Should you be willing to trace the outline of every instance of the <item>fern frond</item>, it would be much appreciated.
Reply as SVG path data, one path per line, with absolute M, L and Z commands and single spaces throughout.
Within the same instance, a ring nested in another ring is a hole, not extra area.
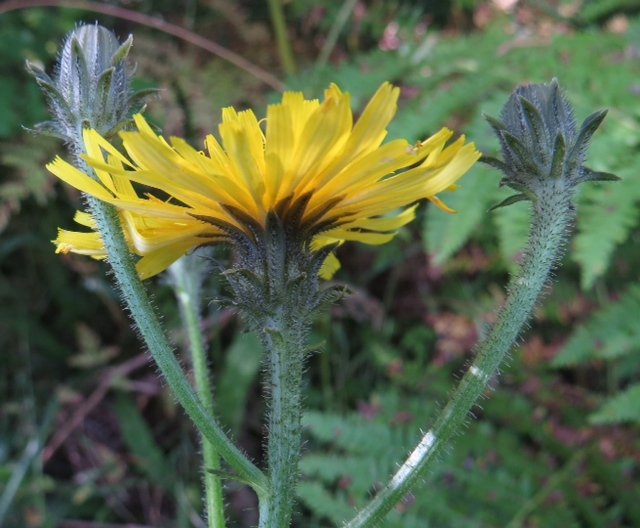
M 587 185 L 579 199 L 578 208 L 578 232 L 575 238 L 573 256 L 574 260 L 581 266 L 581 285 L 583 289 L 589 289 L 597 278 L 604 274 L 616 247 L 625 241 L 633 227 L 638 223 L 639 217 L 637 203 L 640 199 L 640 173 L 633 175 L 626 171 L 621 176 L 622 180 L 610 185 Z
M 625 422 L 632 422 L 640 425 L 640 383 L 636 383 L 628 387 L 607 400 L 598 411 L 594 413 L 589 417 L 589 421 L 594 424 L 617 424 Z
M 456 210 L 457 214 L 453 215 L 444 214 L 435 207 L 428 206 L 423 229 L 423 237 L 426 251 L 433 259 L 434 264 L 442 266 L 468 239 L 474 230 L 488 219 L 487 208 L 496 195 L 495 185 L 496 172 L 485 166 L 477 164 L 461 183 L 460 188 L 454 193 L 441 196 L 448 206 Z
M 519 259 L 518 256 L 525 246 L 530 229 L 531 221 L 531 206 L 530 202 L 521 202 L 511 206 L 497 209 L 493 213 L 494 223 L 498 232 L 500 250 L 504 261 L 512 272 L 517 267 Z M 501 192 L 501 196 L 505 196 L 509 192 Z
M 640 313 L 640 285 L 633 285 L 623 294 L 617 302 L 613 302 L 597 312 L 573 334 L 562 350 L 554 359 L 552 363 L 553 367 L 565 367 L 595 360 L 610 360 L 634 352 L 640 352 L 640 326 L 637 321 Z
M 319 518 L 331 521 L 332 526 L 341 526 L 345 520 L 353 515 L 353 509 L 344 498 L 336 494 L 332 494 L 323 486 L 319 482 L 307 481 L 303 481 L 298 486 L 296 491 L 297 495 L 301 502 L 315 514 Z

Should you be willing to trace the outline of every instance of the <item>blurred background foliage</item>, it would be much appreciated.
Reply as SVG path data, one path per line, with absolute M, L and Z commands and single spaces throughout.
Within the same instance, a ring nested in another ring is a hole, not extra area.
M 113 1 L 98 6 L 131 10 L 111 17 L 79 2 L 44 8 L 26 0 L 0 3 L 0 347 L 0 526 L 90 528 L 119 526 L 202 527 L 197 439 L 148 361 L 102 265 L 81 257 L 53 255 L 56 226 L 70 227 L 81 198 L 44 171 L 44 164 L 63 149 L 56 141 L 31 135 L 24 129 L 46 118 L 43 99 L 23 68 L 25 58 L 52 67 L 61 38 L 80 21 L 98 21 L 123 37 L 134 32 L 138 86 L 161 89 L 146 111 L 167 134 L 183 135 L 198 145 L 205 133 L 216 129 L 222 105 L 261 108 L 278 95 L 257 76 L 166 32 L 136 23 L 131 11 L 168 22 L 223 46 L 279 78 L 285 87 L 318 97 L 331 81 L 351 92 L 354 107 L 359 109 L 383 80 L 402 86 L 400 108 L 389 137 L 423 138 L 445 125 L 469 136 L 487 154 L 498 148 L 481 113 L 495 115 L 518 83 L 543 82 L 557 76 L 576 108 L 578 121 L 599 107 L 610 111 L 589 152 L 591 167 L 620 175 L 620 183 L 584 185 L 578 200 L 578 218 L 569 253 L 546 299 L 499 380 L 437 472 L 392 512 L 389 527 L 640 527 L 639 481 L 640 443 L 640 230 L 640 8 L 636 0 L 446 0 L 350 0 L 342 3 L 299 0 L 284 2 L 285 28 L 293 59 L 285 75 L 266 3 L 227 0 Z M 518 263 L 530 216 L 525 203 L 487 213 L 503 197 L 498 174 L 480 165 L 464 178 L 460 191 L 442 196 L 459 214 L 449 216 L 430 206 L 422 207 L 419 220 L 380 250 L 345 246 L 338 280 L 348 283 L 355 292 L 318 321 L 314 339 L 324 346 L 310 360 L 304 454 L 297 526 L 338 526 L 389 476 L 442 405 L 502 298 L 509 271 Z M 233 315 L 208 303 L 203 307 L 220 417 L 254 460 L 262 458 L 261 352 Z M 240 485 L 227 484 L 230 526 L 249 526 L 256 520 L 254 497 Z M 161 279 L 152 284 L 156 302 L 179 350 L 185 344 L 172 294 Z M 216 297 L 217 281 L 210 277 L 206 300 Z

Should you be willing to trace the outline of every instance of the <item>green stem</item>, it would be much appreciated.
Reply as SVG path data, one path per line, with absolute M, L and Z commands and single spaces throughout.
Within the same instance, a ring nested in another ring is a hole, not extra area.
M 197 256 L 186 256 L 181 259 L 169 269 L 174 280 L 174 290 L 179 303 L 181 318 L 187 330 L 196 391 L 207 412 L 212 415 L 214 411 L 212 386 L 211 386 L 199 313 L 200 295 L 200 281 L 201 275 L 196 269 L 187 269 L 185 259 L 197 258 Z M 225 528 L 224 503 L 221 478 L 216 472 L 221 470 L 219 456 L 213 444 L 201 435 L 203 463 L 203 482 L 205 490 L 205 506 L 209 528 Z
M 38 463 L 38 458 L 44 446 L 59 407 L 59 401 L 54 398 L 48 404 L 44 413 L 44 417 L 40 426 L 33 436 L 27 443 L 20 458 L 16 463 L 4 485 L 2 493 L 0 496 L 0 526 L 4 526 L 4 522 L 27 474 L 32 465 Z M 18 509 L 17 504 L 15 509 Z
M 282 315 L 271 318 L 261 334 L 261 339 L 266 352 L 270 378 L 270 403 L 268 424 L 269 430 L 268 448 L 269 484 L 270 492 L 268 502 L 262 511 L 259 528 L 288 528 L 291 520 L 298 474 L 298 460 L 301 442 L 302 429 L 301 425 L 302 405 L 303 350 L 306 336 L 305 325 L 301 323 L 300 328 L 293 328 L 285 322 L 292 319 Z
M 296 67 L 290 43 L 287 34 L 285 20 L 282 8 L 282 0 L 268 0 L 270 15 L 281 61 L 286 75 L 292 75 L 296 72 Z
M 339 36 L 357 3 L 357 0 L 346 0 L 342 5 L 333 23 L 327 36 L 316 63 L 317 66 L 325 66 L 331 54 L 335 47 Z
M 470 411 L 479 399 L 488 389 L 491 379 L 498 373 L 500 365 L 518 337 L 524 324 L 528 321 L 538 300 L 543 292 L 552 270 L 564 252 L 566 238 L 574 217 L 570 191 L 560 188 L 561 183 L 556 180 L 548 183 L 533 204 L 533 222 L 524 261 L 519 272 L 510 281 L 508 298 L 499 313 L 497 321 L 484 341 L 478 346 L 476 358 L 465 374 L 449 402 L 438 417 L 435 423 L 384 488 L 347 524 L 345 528 L 360 528 L 378 526 L 389 511 L 424 477 L 464 424 Z
M 206 409 L 194 391 L 173 352 L 153 308 L 144 286 L 138 276 L 133 258 L 126 241 L 116 209 L 112 206 L 89 195 L 86 197 L 91 215 L 95 221 L 105 247 L 118 290 L 159 370 L 170 387 L 175 397 L 203 436 L 214 445 L 216 450 L 237 473 L 239 477 L 251 486 L 260 497 L 266 493 L 266 479 L 262 471 L 245 456 L 225 433 L 217 421 Z M 83 151 L 84 144 L 81 138 L 75 138 L 71 148 L 76 166 L 85 173 L 96 177 L 93 171 L 80 156 Z

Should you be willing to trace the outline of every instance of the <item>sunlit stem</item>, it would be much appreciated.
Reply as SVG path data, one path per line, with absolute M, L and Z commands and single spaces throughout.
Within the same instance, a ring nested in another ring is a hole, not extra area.
M 169 270 L 173 281 L 173 286 L 179 305 L 182 322 L 187 332 L 195 385 L 197 394 L 205 408 L 212 415 L 214 410 L 212 389 L 205 346 L 202 332 L 199 312 L 200 300 L 200 285 L 202 278 L 200 270 L 187 266 L 187 260 L 198 258 L 198 255 L 188 255 L 173 264 Z M 213 444 L 201 434 L 203 465 L 203 482 L 205 490 L 205 506 L 209 528 L 225 528 L 224 504 L 221 479 L 216 472 L 220 470 L 220 461 L 219 456 Z
M 324 66 L 328 61 L 331 54 L 334 49 L 339 37 L 355 7 L 357 3 L 357 0 L 345 0 L 337 14 L 329 31 L 316 62 L 318 66 Z
M 510 280 L 508 298 L 499 312 L 497 321 L 486 338 L 477 348 L 476 357 L 464 376 L 452 397 L 440 414 L 432 428 L 427 431 L 420 442 L 382 490 L 345 527 L 358 528 L 380 526 L 384 517 L 434 466 L 439 457 L 452 441 L 463 426 L 471 410 L 482 395 L 488 390 L 490 381 L 498 373 L 500 365 L 520 334 L 524 324 L 528 321 L 536 304 L 544 290 L 551 272 L 565 251 L 566 239 L 574 218 L 574 210 L 571 204 L 572 191 L 561 187 L 562 181 L 547 181 L 533 205 L 533 222 L 524 260 L 519 272 Z

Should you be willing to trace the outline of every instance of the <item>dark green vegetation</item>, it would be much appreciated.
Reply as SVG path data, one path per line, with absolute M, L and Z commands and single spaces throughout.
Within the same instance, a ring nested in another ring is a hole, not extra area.
M 516 84 L 558 78 L 576 108 L 578 121 L 603 106 L 610 112 L 594 139 L 587 165 L 622 177 L 618 184 L 585 184 L 578 199 L 578 220 L 568 256 L 534 321 L 496 386 L 438 470 L 391 515 L 389 527 L 639 527 L 638 497 L 640 400 L 640 230 L 640 23 L 631 1 L 585 1 L 582 10 L 570 15 L 571 2 L 540 3 L 507 15 L 480 1 L 403 3 L 372 1 L 359 3 L 324 62 L 315 62 L 341 13 L 314 0 L 292 2 L 285 14 L 299 72 L 282 81 L 315 96 L 331 81 L 350 91 L 358 108 L 384 79 L 403 86 L 403 99 L 389 135 L 420 139 L 446 125 L 468 135 L 483 151 L 493 155 L 498 147 L 481 112 L 495 116 Z M 40 60 L 49 68 L 62 37 L 78 20 L 93 21 L 97 14 L 60 8 L 27 10 L 0 15 L 0 345 L 0 525 L 9 527 L 137 525 L 177 527 L 199 526 L 200 491 L 196 437 L 145 358 L 102 265 L 81 257 L 63 258 L 52 254 L 56 226 L 72 227 L 72 213 L 81 200 L 42 168 L 62 147 L 53 140 L 31 137 L 20 128 L 46 119 L 41 95 L 22 67 L 25 59 Z M 355 293 L 319 320 L 314 340 L 325 344 L 309 365 L 307 440 L 301 471 L 299 526 L 330 526 L 343 520 L 393 471 L 441 406 L 500 300 L 509 270 L 516 266 L 528 227 L 528 207 L 524 202 L 489 213 L 488 208 L 505 197 L 497 172 L 480 165 L 463 179 L 461 190 L 441 197 L 459 213 L 449 216 L 431 206 L 391 244 L 380 248 L 344 247 L 339 280 L 351 284 Z M 139 86 L 162 88 L 159 100 L 151 101 L 148 114 L 170 134 L 185 135 L 198 144 L 203 133 L 215 129 L 221 105 L 261 107 L 275 95 L 255 77 L 181 41 L 116 18 L 97 18 L 123 36 L 134 31 Z M 260 355 L 255 342 L 228 312 L 203 306 L 221 418 L 255 460 L 261 460 Z M 171 2 L 138 2 L 135 7 L 203 34 L 272 72 L 281 71 L 266 8 L 240 8 L 226 1 L 191 1 L 180 10 Z M 254 498 L 240 486 L 228 483 L 231 525 L 250 526 Z M 151 286 L 177 346 L 185 344 L 171 292 L 159 280 Z M 216 280 L 212 276 L 208 298 L 216 297 Z

